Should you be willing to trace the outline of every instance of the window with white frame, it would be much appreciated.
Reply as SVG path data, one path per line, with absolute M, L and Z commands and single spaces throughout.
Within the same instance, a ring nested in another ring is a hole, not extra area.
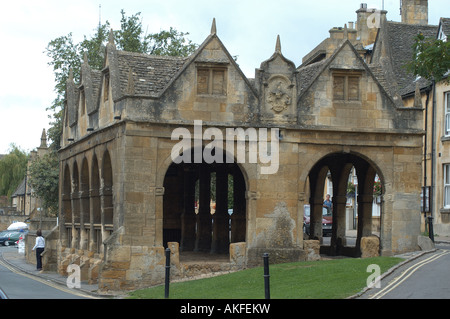
M 444 164 L 444 197 L 444 208 L 450 208 L 450 164 Z
M 445 118 L 445 136 L 450 136 L 450 92 L 446 92 L 445 95 L 444 100 Z

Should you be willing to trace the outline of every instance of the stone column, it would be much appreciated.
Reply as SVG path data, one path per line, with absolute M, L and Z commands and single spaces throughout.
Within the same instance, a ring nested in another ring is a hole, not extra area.
M 100 211 L 100 203 L 99 190 L 97 189 L 91 189 L 90 192 L 90 225 L 91 223 L 90 232 L 90 237 L 89 250 L 94 252 L 98 252 L 96 247 L 98 246 L 96 235 L 95 225 L 97 225 L 101 223 Z
M 226 168 L 222 167 L 217 170 L 216 175 L 216 208 L 215 212 L 213 216 L 213 236 L 211 246 L 211 253 L 225 253 L 229 251 L 229 225 L 228 202 L 228 173 Z
M 78 232 L 80 221 L 79 200 L 79 192 L 77 191 L 71 193 L 72 216 L 72 233 L 71 248 L 79 248 L 78 237 Z
M 211 235 L 212 227 L 211 223 L 210 202 L 210 181 L 211 177 L 210 174 L 209 167 L 205 165 L 201 165 L 199 169 L 199 209 L 197 217 L 197 231 L 194 251 L 209 251 L 211 247 Z
M 194 171 L 189 167 L 185 167 L 184 172 L 184 198 L 183 211 L 181 217 L 181 234 L 180 251 L 191 251 L 194 249 L 195 241 L 195 229 L 196 225 L 195 204 L 195 178 Z
M 322 244 L 323 240 L 322 221 L 323 200 L 322 196 L 315 198 L 311 198 L 310 201 L 310 239 L 318 239 Z
M 65 193 L 61 194 L 62 201 L 62 210 L 61 208 L 62 213 L 60 216 L 60 229 L 61 233 L 60 237 L 61 241 L 61 245 L 64 247 L 69 247 L 70 245 L 69 241 L 67 228 L 69 228 L 69 223 L 71 229 L 73 226 L 72 218 L 71 199 L 70 194 L 63 194 Z
M 373 196 L 371 193 L 370 195 L 364 194 L 359 194 L 357 199 L 358 201 L 358 219 L 357 232 L 356 251 L 358 255 L 360 251 L 360 243 L 362 237 L 367 237 L 372 235 L 372 214 Z
M 333 204 L 333 210 L 332 214 L 333 225 L 331 242 L 330 247 L 330 255 L 337 255 L 341 254 L 342 248 L 346 245 L 345 228 L 346 204 L 347 198 L 343 195 L 339 196 L 334 196 L 332 200 Z
M 240 171 L 238 167 L 235 167 L 233 177 L 233 212 L 231 216 L 231 243 L 240 242 L 244 242 L 246 234 L 246 209 L 245 186 L 245 182 Z
M 80 244 L 79 248 L 82 250 L 88 249 L 88 236 L 89 222 L 90 224 L 89 216 L 90 212 L 89 205 L 89 192 L 84 190 L 79 192 L 80 210 Z M 88 229 L 86 229 L 86 224 L 88 224 Z

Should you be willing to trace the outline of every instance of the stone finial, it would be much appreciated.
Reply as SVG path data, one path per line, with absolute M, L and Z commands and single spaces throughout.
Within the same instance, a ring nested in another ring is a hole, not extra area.
M 115 45 L 114 34 L 113 29 L 111 28 L 109 33 L 109 37 L 108 44 Z
M 277 38 L 276 43 L 275 52 L 280 53 L 281 53 L 281 46 L 280 35 L 278 35 Z
M 421 96 L 419 85 L 420 84 L 416 83 L 415 94 L 414 103 L 414 107 L 419 108 L 423 108 L 423 106 Z
M 88 58 L 87 53 L 85 50 L 83 57 L 83 63 L 87 65 L 88 65 Z
M 345 24 L 344 27 L 343 39 L 346 40 L 348 39 L 348 31 L 347 24 Z
M 70 68 L 69 73 L 68 82 L 74 83 L 72 82 L 74 82 L 73 69 L 74 68 Z
M 41 139 L 40 149 L 41 148 L 47 148 L 47 140 L 45 127 L 42 132 Z
M 216 20 L 217 19 L 213 18 L 211 29 L 211 34 L 216 34 L 217 32 L 216 24 Z

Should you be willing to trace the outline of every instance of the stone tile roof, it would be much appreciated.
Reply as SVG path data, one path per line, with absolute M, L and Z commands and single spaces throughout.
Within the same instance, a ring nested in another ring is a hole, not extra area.
M 403 96 L 403 95 L 411 93 L 415 91 L 417 77 L 405 68 L 406 64 L 412 59 L 413 53 L 412 47 L 414 43 L 414 38 L 421 33 L 427 38 L 436 38 L 438 27 L 436 26 L 416 25 L 393 22 L 387 22 L 386 28 L 387 34 L 387 40 L 390 46 L 391 63 L 394 79 L 398 85 L 399 94 Z M 422 88 L 430 84 L 424 79 L 419 79 L 419 87 Z
M 450 35 L 450 18 L 441 18 L 440 20 L 440 24 L 444 32 L 447 36 L 448 38 Z
M 123 94 L 128 94 L 127 90 L 131 69 L 134 90 L 133 95 L 157 97 L 169 83 L 172 79 L 189 59 L 184 57 L 157 56 L 123 51 L 118 51 L 118 67 L 120 75 L 120 84 Z
M 327 58 L 318 62 L 313 63 L 304 67 L 301 66 L 297 69 L 299 73 L 298 74 L 298 84 L 299 82 L 298 95 L 300 96 L 303 94 L 322 71 L 324 69 L 325 65 L 329 63 L 331 58 Z

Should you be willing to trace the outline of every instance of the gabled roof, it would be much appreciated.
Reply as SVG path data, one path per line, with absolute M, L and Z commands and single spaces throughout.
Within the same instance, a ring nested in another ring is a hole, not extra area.
M 256 98 L 258 98 L 258 94 L 254 86 L 241 70 L 241 69 L 224 45 L 220 39 L 217 35 L 217 31 L 215 17 L 212 23 L 211 32 L 210 34 L 191 56 L 189 56 L 184 64 L 172 78 L 161 93 L 160 95 L 172 85 L 178 78 L 194 61 L 201 62 L 216 62 L 229 63 L 235 68 L 249 88 L 250 88 Z M 201 57 L 201 54 L 207 46 L 212 40 L 217 40 L 222 50 L 225 54 L 227 58 L 227 61 L 217 61 L 217 59 L 211 60 L 205 59 L 205 57 Z
M 381 63 L 383 68 L 389 68 L 391 71 L 385 73 L 388 82 L 396 84 L 398 92 L 401 96 L 415 92 L 416 82 L 418 82 L 421 89 L 429 85 L 428 80 L 418 78 L 406 69 L 406 65 L 413 58 L 413 50 L 414 38 L 421 33 L 427 38 L 435 38 L 437 33 L 437 26 L 407 24 L 397 22 L 387 21 L 383 25 L 378 34 L 374 49 L 374 56 L 372 60 L 376 64 Z M 382 57 L 382 49 L 378 46 L 384 46 L 387 60 Z
M 386 89 L 383 85 L 383 79 L 379 79 L 373 71 L 365 62 L 360 56 L 353 45 L 349 40 L 345 40 L 336 50 L 329 58 L 320 61 L 303 67 L 300 66 L 297 70 L 298 70 L 299 85 L 298 100 L 299 102 L 302 97 L 308 90 L 313 84 L 320 75 L 328 68 L 329 68 L 335 59 L 343 49 L 345 46 L 349 46 L 353 52 L 355 59 L 357 59 L 362 67 L 374 80 L 378 84 L 380 88 L 386 95 L 390 99 L 392 103 L 396 104 L 393 97 Z
M 117 51 L 118 55 L 118 66 L 120 77 L 120 85 L 122 90 L 122 94 L 127 94 L 126 90 L 129 80 L 129 73 L 131 70 L 134 83 L 134 95 L 143 96 L 158 97 L 162 92 L 173 77 L 181 69 L 188 59 L 184 57 L 179 57 L 159 56 L 121 51 Z
M 14 198 L 20 196 L 24 196 L 25 194 L 25 188 L 26 178 L 23 178 L 23 179 L 19 185 L 16 189 L 15 191 L 11 196 L 11 198 Z M 27 187 L 27 194 L 31 194 L 31 188 L 29 187 Z
M 443 32 L 448 38 L 450 35 L 450 18 L 441 18 L 440 21 L 439 28 L 439 32 Z
M 216 34 L 215 18 L 211 28 L 211 33 L 190 57 L 182 57 L 160 56 L 122 51 L 116 50 L 114 44 L 109 44 L 107 47 L 110 54 L 110 69 L 113 68 L 118 73 L 118 77 L 112 80 L 117 94 L 114 99 L 130 95 L 142 97 L 160 98 L 164 93 L 174 82 L 189 66 L 192 62 L 197 61 L 200 57 L 201 53 L 205 48 L 213 39 L 217 40 L 226 56 L 228 61 L 221 61 L 232 64 L 238 71 L 246 83 L 257 96 L 255 88 L 246 77 Z M 127 92 L 130 85 L 129 80 L 132 80 L 133 93 Z M 206 61 L 202 60 L 201 62 L 221 62 L 219 61 Z

